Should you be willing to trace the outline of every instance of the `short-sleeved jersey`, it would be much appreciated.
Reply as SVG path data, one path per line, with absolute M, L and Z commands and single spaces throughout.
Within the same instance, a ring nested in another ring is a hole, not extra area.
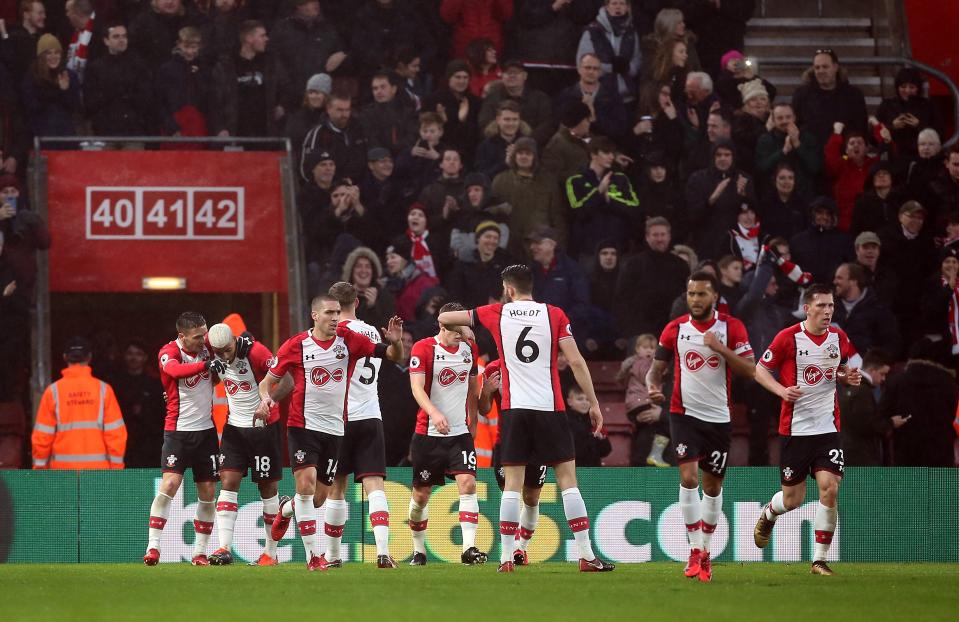
M 425 390 L 434 406 L 446 417 L 450 427 L 449 434 L 441 435 L 434 426 L 428 414 L 421 407 L 418 412 L 415 432 L 421 435 L 450 437 L 470 433 L 467 422 L 468 414 L 469 379 L 477 375 L 477 351 L 474 342 L 463 341 L 452 347 L 443 346 L 436 337 L 430 337 L 419 341 L 412 347 L 409 374 L 425 374 Z
M 672 356 L 674 363 L 674 385 L 670 406 L 671 413 L 691 416 L 704 421 L 714 423 L 725 423 L 730 421 L 730 390 L 731 372 L 724 358 L 704 344 L 705 333 L 710 332 L 738 356 L 747 357 L 753 354 L 744 325 L 738 319 L 714 311 L 713 316 L 705 322 L 696 321 L 688 313 L 669 322 L 661 335 L 657 359 L 664 360 Z
M 572 338 L 570 323 L 565 313 L 558 307 L 528 300 L 488 305 L 474 309 L 471 313 L 473 325 L 481 324 L 489 330 L 495 341 L 501 362 L 501 389 L 503 409 L 527 409 L 541 411 L 565 411 L 565 406 L 556 363 L 560 340 Z
M 784 436 L 804 436 L 838 432 L 840 428 L 840 417 L 836 387 L 838 366 L 846 364 L 848 359 L 856 354 L 844 331 L 831 325 L 823 335 L 814 335 L 806 330 L 803 322 L 783 330 L 777 335 L 761 358 L 760 363 L 770 371 L 779 370 L 780 382 L 785 386 L 798 386 L 802 391 L 801 397 L 794 403 L 783 401 L 781 409 L 779 433 Z
M 196 356 L 181 349 L 178 339 L 168 343 L 158 352 L 160 376 L 166 398 L 166 414 L 164 430 L 169 431 L 200 431 L 214 427 L 212 416 L 213 392 L 212 374 L 204 365 L 212 356 L 211 351 L 205 346 Z
M 287 422 L 288 427 L 299 427 L 336 436 L 343 436 L 350 379 L 357 361 L 363 357 L 373 355 L 377 348 L 368 338 L 343 327 L 338 327 L 334 337 L 324 341 L 314 338 L 311 331 L 306 331 L 288 339 L 278 350 L 276 359 L 268 373 L 279 379 L 289 371 L 295 382 Z
M 357 362 L 350 380 L 347 413 L 347 420 L 354 421 L 368 419 L 381 419 L 381 414 L 377 390 L 377 379 L 379 375 L 382 359 L 368 356 Z M 341 326 L 366 337 L 375 345 L 382 342 L 379 332 L 372 326 L 358 319 L 340 321 Z
M 260 402 L 258 385 L 273 364 L 273 356 L 270 350 L 259 342 L 254 342 L 247 358 L 235 357 L 221 376 L 228 402 L 229 412 L 227 423 L 234 427 L 251 428 L 254 424 L 254 413 Z M 274 423 L 279 420 L 279 409 L 274 405 L 269 416 L 268 423 Z

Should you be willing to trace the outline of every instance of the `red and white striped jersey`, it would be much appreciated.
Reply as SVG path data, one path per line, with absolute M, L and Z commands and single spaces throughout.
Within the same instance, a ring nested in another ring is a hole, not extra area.
M 357 362 L 350 380 L 347 413 L 347 420 L 352 421 L 367 419 L 382 419 L 377 390 L 377 380 L 382 362 L 380 358 L 368 356 Z M 339 325 L 368 338 L 374 345 L 382 342 L 379 331 L 372 326 L 358 319 L 341 321 Z
M 211 373 L 206 367 L 206 362 L 212 357 L 212 353 L 206 345 L 196 356 L 181 349 L 178 339 L 168 343 L 158 352 L 160 376 L 165 393 L 167 410 L 164 429 L 168 431 L 199 431 L 215 427 L 212 417 L 213 387 Z
M 321 341 L 312 336 L 312 331 L 306 331 L 290 338 L 278 350 L 276 359 L 268 373 L 279 379 L 289 371 L 295 382 L 287 422 L 288 427 L 300 427 L 337 436 L 343 436 L 350 377 L 357 361 L 366 356 L 372 356 L 377 347 L 366 337 L 341 326 L 337 328 L 336 335 L 329 340 Z
M 254 413 L 260 402 L 258 385 L 273 364 L 273 356 L 270 350 L 259 342 L 254 342 L 247 358 L 236 357 L 232 363 L 228 363 L 225 371 L 221 376 L 228 402 L 229 411 L 227 423 L 236 427 L 251 428 L 254 424 Z M 271 410 L 268 422 L 272 424 L 279 420 L 279 407 L 275 405 Z
M 468 403 L 469 379 L 477 374 L 477 352 L 475 343 L 464 341 L 452 347 L 443 346 L 437 337 L 430 337 L 419 341 L 412 347 L 409 374 L 425 374 L 425 390 L 434 406 L 447 418 L 450 428 L 447 436 L 451 437 L 469 433 L 468 422 Z M 427 413 L 421 407 L 417 414 L 416 433 L 421 435 L 436 436 L 444 436 L 437 431 Z
M 779 370 L 780 383 L 787 387 L 798 386 L 802 391 L 801 397 L 794 403 L 783 401 L 780 418 L 779 433 L 784 436 L 804 436 L 838 432 L 840 428 L 840 417 L 836 387 L 837 368 L 857 353 L 842 329 L 832 326 L 822 335 L 810 334 L 802 322 L 779 332 L 761 358 L 761 364 L 770 371 Z
M 706 322 L 697 321 L 687 314 L 673 320 L 666 326 L 661 336 L 656 359 L 667 360 L 670 355 L 674 361 L 674 386 L 671 399 L 670 411 L 677 414 L 688 415 L 707 422 L 725 423 L 730 421 L 730 390 L 731 372 L 724 358 L 704 344 L 705 333 L 711 332 L 738 356 L 748 357 L 753 355 L 747 332 L 741 321 L 725 314 L 714 312 L 712 317 Z
M 560 340 L 573 339 L 569 320 L 563 310 L 557 307 L 529 300 L 505 303 L 498 303 L 477 308 L 471 311 L 473 325 L 480 323 L 488 329 L 494 338 L 502 365 L 501 384 L 502 406 L 504 410 L 519 409 L 560 412 L 565 410 L 565 403 L 560 384 L 556 362 Z

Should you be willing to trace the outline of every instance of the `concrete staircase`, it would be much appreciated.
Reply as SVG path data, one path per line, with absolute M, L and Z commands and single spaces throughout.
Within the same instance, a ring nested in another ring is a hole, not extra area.
M 865 3 L 853 1 L 822 3 L 823 11 L 819 12 L 816 2 L 801 2 L 778 0 L 764 0 L 757 9 L 758 15 L 748 23 L 745 45 L 746 54 L 755 58 L 759 65 L 759 74 L 774 84 L 778 90 L 777 99 L 788 101 L 793 93 L 802 83 L 802 72 L 810 66 L 815 50 L 825 48 L 833 49 L 840 59 L 862 59 L 879 56 L 898 56 L 903 48 L 901 39 L 895 35 L 896 28 L 891 27 L 885 3 L 878 1 Z M 895 70 L 874 65 L 847 65 L 846 69 L 851 83 L 863 91 L 870 112 L 874 112 L 883 98 L 892 95 Z M 801 59 L 803 66 L 776 64 L 775 58 Z

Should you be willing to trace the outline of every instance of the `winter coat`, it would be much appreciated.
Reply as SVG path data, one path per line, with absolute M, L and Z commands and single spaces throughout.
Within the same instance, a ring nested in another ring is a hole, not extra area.
M 689 266 L 685 261 L 669 252 L 661 252 L 647 250 L 626 260 L 621 268 L 617 292 L 617 318 L 622 336 L 646 333 L 659 334 L 670 319 L 669 312 L 673 299 L 686 289 L 686 280 L 689 275 Z
M 237 53 L 221 58 L 213 70 L 212 76 L 213 82 L 213 99 L 210 118 L 211 134 L 216 134 L 223 130 L 228 131 L 231 136 L 238 136 L 240 109 L 251 104 L 241 100 L 237 69 L 239 57 Z M 279 134 L 279 126 L 274 114 L 275 108 L 281 105 L 283 94 L 287 89 L 285 72 L 272 54 L 261 55 L 255 60 L 262 61 L 263 72 L 260 77 L 263 81 L 264 99 L 260 105 L 265 115 L 263 122 L 267 132 L 264 136 L 274 136 Z
M 396 159 L 395 164 L 393 178 L 402 190 L 400 195 L 413 201 L 425 188 L 440 178 L 441 172 L 439 167 L 440 159 L 433 160 L 428 158 L 413 156 L 411 147 L 400 152 Z M 433 148 L 442 155 L 445 146 L 441 143 Z
M 898 210 L 905 200 L 902 192 L 896 188 L 892 188 L 885 198 L 880 198 L 872 186 L 872 175 L 867 178 L 865 191 L 856 199 L 851 222 L 850 233 L 855 236 L 864 231 L 879 232 L 888 226 L 898 224 Z
M 602 459 L 613 451 L 611 443 L 604 433 L 601 439 L 593 436 L 592 425 L 588 413 L 584 414 L 576 412 L 571 409 L 566 409 L 566 416 L 575 447 L 575 458 L 577 466 L 588 467 L 602 467 Z
M 302 94 L 302 89 L 312 75 L 319 73 L 327 73 L 326 64 L 330 56 L 337 52 L 347 52 L 346 48 L 332 24 L 324 19 L 307 22 L 292 15 L 277 22 L 270 34 L 270 47 L 277 56 L 278 62 L 284 66 L 289 76 L 291 87 L 291 95 L 287 99 L 294 99 Z
M 897 295 L 892 309 L 899 320 L 900 326 L 908 342 L 912 332 L 918 327 L 916 321 L 920 311 L 920 302 L 927 279 L 937 268 L 938 262 L 934 243 L 930 235 L 923 233 L 911 240 L 904 236 L 901 225 L 897 222 L 879 233 L 881 241 L 882 254 L 880 260 L 880 265 L 891 269 L 898 281 Z
M 905 180 L 906 198 L 919 201 L 928 210 L 938 202 L 934 197 L 933 183 L 943 172 L 944 167 L 943 163 L 944 159 L 943 154 L 941 153 L 929 158 L 913 157 L 905 166 Z
M 621 172 L 614 172 L 611 178 L 607 196 L 603 196 L 599 191 L 601 179 L 592 168 L 586 167 L 578 173 L 568 178 L 565 184 L 567 200 L 569 204 L 576 233 L 575 237 L 571 239 L 570 250 L 571 255 L 592 254 L 599 243 L 605 240 L 614 240 L 618 248 L 627 248 L 635 235 L 634 226 L 639 218 L 639 201 L 628 177 Z
M 844 155 L 842 151 L 843 145 L 843 135 L 833 133 L 826 144 L 824 152 L 826 173 L 832 181 L 832 194 L 838 210 L 838 229 L 845 232 L 850 230 L 856 197 L 861 193 L 866 182 L 869 177 L 872 165 L 879 161 L 877 157 L 864 156 L 862 165 L 858 165 Z
M 542 170 L 548 173 L 558 180 L 565 180 L 587 165 L 590 160 L 587 141 L 572 135 L 568 129 L 561 126 L 550 139 L 542 152 L 542 160 L 541 164 Z
M 504 171 L 495 177 L 492 184 L 493 194 L 511 205 L 512 209 L 507 221 L 510 229 L 510 237 L 507 251 L 516 258 L 524 258 L 528 256 L 528 249 L 525 242 L 526 237 L 538 226 L 548 225 L 556 229 L 560 239 L 556 240 L 560 247 L 564 247 L 567 237 L 566 210 L 559 193 L 559 186 L 554 177 L 538 167 L 532 177 L 521 175 L 514 169 Z
M 823 168 L 823 152 L 811 133 L 801 130 L 799 135 L 800 145 L 798 149 L 793 149 L 787 154 L 783 154 L 783 147 L 787 137 L 786 133 L 775 128 L 760 135 L 755 148 L 755 162 L 757 177 L 761 189 L 776 187 L 773 178 L 777 166 L 782 162 L 789 162 L 794 169 L 796 179 L 794 193 L 804 197 L 810 196 Z
M 540 264 L 533 262 L 529 264 L 533 274 L 533 298 L 538 302 L 554 305 L 562 309 L 571 321 L 574 336 L 578 330 L 585 331 L 589 317 L 589 290 L 587 278 L 580 265 L 564 253 L 557 249 L 554 259 L 549 268 L 545 268 Z
M 959 398 L 953 372 L 931 361 L 914 359 L 908 361 L 904 372 L 891 376 L 888 380 L 886 390 L 880 402 L 880 415 L 887 419 L 894 415 L 912 415 L 908 422 L 894 431 L 894 465 L 899 466 L 932 467 L 954 467 L 953 444 L 956 437 L 952 426 Z
M 788 239 L 807 228 L 809 208 L 807 202 L 798 196 L 796 192 L 792 193 L 787 201 L 783 202 L 777 192 L 773 189 L 759 205 L 758 215 L 765 235 L 773 237 L 782 237 Z
M 618 91 L 600 82 L 593 103 L 595 111 L 595 119 L 591 125 L 591 131 L 605 136 L 619 143 L 628 141 L 631 134 L 626 107 Z M 561 91 L 554 105 L 554 112 L 561 114 L 573 102 L 582 101 L 583 93 L 578 82 Z
M 188 62 L 179 53 L 174 53 L 172 58 L 158 68 L 156 80 L 156 95 L 161 127 L 168 135 L 177 132 L 188 133 L 186 128 L 176 116 L 186 108 L 195 109 L 205 121 L 209 118 L 211 98 L 211 73 L 209 68 L 200 58 Z M 193 131 L 188 135 L 196 135 Z
M 591 5 L 586 11 L 580 6 L 589 4 L 578 2 L 566 5 L 556 12 L 552 9 L 553 0 L 525 0 L 515 3 L 515 18 L 513 24 L 514 35 L 511 48 L 515 57 L 525 62 L 560 63 L 575 63 L 577 42 L 582 27 L 596 16 Z
M 493 179 L 498 174 L 508 169 L 506 158 L 507 149 L 512 143 L 507 141 L 499 132 L 494 120 L 486 129 L 485 134 L 486 138 L 478 145 L 472 169 L 476 172 L 484 173 L 489 179 Z M 521 127 L 513 141 L 529 134 L 531 129 L 525 122 L 521 122 Z
M 756 146 L 761 136 L 766 133 L 765 120 L 758 118 L 751 114 L 739 110 L 733 116 L 731 131 L 731 137 L 736 147 L 737 165 L 744 171 L 752 176 L 756 175 Z
M 797 89 L 792 96 L 792 104 L 800 128 L 811 133 L 819 145 L 824 145 L 833 133 L 833 123 L 838 122 L 844 123 L 846 129 L 859 131 L 865 134 L 867 129 L 867 113 L 864 96 L 861 90 L 853 86 L 840 75 L 836 88 L 830 91 L 822 90 L 809 69 L 804 76 L 805 84 Z
M 842 299 L 837 296 L 835 302 L 835 309 L 832 320 L 834 324 L 843 329 L 858 352 L 865 353 L 874 348 L 881 348 L 894 356 L 898 355 L 901 348 L 901 342 L 896 318 L 888 307 L 880 301 L 876 293 L 871 287 L 867 287 L 861 300 L 848 313 Z
M 396 314 L 406 321 L 416 321 L 416 310 L 423 293 L 428 289 L 439 285 L 439 280 L 424 273 L 414 268 L 409 278 L 390 277 L 387 282 L 388 286 L 395 297 Z
M 930 212 L 926 218 L 927 225 L 932 225 L 936 227 L 943 221 L 948 212 L 955 210 L 959 204 L 959 181 L 953 180 L 947 170 L 943 168 L 938 176 L 930 184 L 930 190 L 929 203 L 922 203 Z
M 854 260 L 855 256 L 853 245 L 853 240 L 848 234 L 841 232 L 834 228 L 824 228 L 812 225 L 807 229 L 792 237 L 789 242 L 793 262 L 801 266 L 803 270 L 811 273 L 815 283 L 831 283 L 833 279 L 836 268 L 842 263 Z
M 659 216 L 664 217 L 670 222 L 672 239 L 679 241 L 685 241 L 689 230 L 689 220 L 686 208 L 684 192 L 671 176 L 673 172 L 669 172 L 665 181 L 656 184 L 645 175 L 639 187 L 639 205 L 642 219 L 634 225 L 634 230 L 638 232 L 643 230 L 646 219 Z
M 497 248 L 492 258 L 485 262 L 481 261 L 478 250 L 472 251 L 469 261 L 463 260 L 456 261 L 446 283 L 451 299 L 457 301 L 466 308 L 474 308 L 488 304 L 490 299 L 499 300 L 502 294 L 502 270 L 515 263 L 516 259 L 504 250 Z
M 74 121 L 74 115 L 81 111 L 81 94 L 79 80 L 74 72 L 67 70 L 70 84 L 67 90 L 61 89 L 56 81 L 52 83 L 35 78 L 32 69 L 25 73 L 22 88 L 22 104 L 32 136 L 76 136 L 76 127 Z
M 355 12 L 355 23 L 357 27 L 354 33 L 350 50 L 350 58 L 362 77 L 370 76 L 379 69 L 388 65 L 388 56 L 390 51 L 409 47 L 417 50 L 424 68 L 431 68 L 437 53 L 437 46 L 422 19 L 418 8 L 414 3 L 407 0 L 395 0 L 388 6 L 384 6 L 378 2 L 366 2 Z
M 43 219 L 27 206 L 23 196 L 21 195 L 16 215 L 12 218 L 0 222 L 0 232 L 4 237 L 2 256 L 12 272 L 17 283 L 16 296 L 22 296 L 23 301 L 32 306 L 34 288 L 38 268 L 37 263 L 37 252 L 51 247 L 51 237 L 49 229 Z
M 734 167 L 726 171 L 719 171 L 714 165 L 708 168 L 694 173 L 689 179 L 686 186 L 686 202 L 693 232 L 693 246 L 700 258 L 717 259 L 723 255 L 728 245 L 728 230 L 735 226 L 742 203 L 746 201 L 755 202 L 754 183 L 749 178 L 744 197 L 737 192 L 737 179 L 741 173 Z M 725 178 L 731 178 L 730 182 L 714 204 L 710 205 L 708 200 L 719 183 Z
M 941 127 L 935 107 L 929 99 L 920 96 L 904 100 L 897 94 L 894 98 L 885 99 L 881 102 L 876 113 L 878 120 L 886 126 L 890 131 L 898 153 L 904 156 L 915 156 L 917 152 L 917 141 L 919 132 L 924 128 L 931 127 L 941 131 Z M 900 129 L 894 129 L 893 120 L 903 114 L 912 114 L 919 119 L 918 127 L 905 126 Z
M 630 142 L 633 154 L 644 161 L 654 152 L 660 152 L 665 155 L 667 168 L 671 175 L 677 173 L 683 154 L 685 135 L 685 128 L 680 118 L 670 119 L 664 112 L 659 112 L 654 118 L 652 124 L 652 132 L 632 136 Z
M 637 79 L 641 63 L 639 37 L 631 21 L 633 17 L 627 13 L 622 19 L 621 32 L 617 33 L 613 24 L 613 20 L 604 7 L 600 9 L 594 21 L 586 28 L 580 39 L 575 58 L 580 59 L 584 54 L 591 53 L 599 57 L 603 74 L 601 80 L 610 88 L 615 87 L 625 102 L 635 99 L 638 86 Z
M 328 151 L 336 163 L 336 178 L 349 178 L 355 183 L 362 179 L 368 169 L 367 157 L 368 143 L 359 120 L 353 117 L 344 129 L 334 129 L 329 118 L 325 118 L 321 124 L 311 129 L 304 138 L 301 153 L 301 174 L 304 180 L 309 180 L 312 176 L 312 171 L 306 171 L 304 167 L 311 154 L 316 151 Z
M 411 147 L 418 140 L 418 122 L 413 108 L 407 105 L 405 99 L 397 96 L 392 101 L 384 103 L 372 102 L 363 108 L 361 117 L 363 132 L 370 148 L 381 147 L 388 149 L 395 158 L 402 151 Z
M 645 379 L 652 364 L 652 359 L 633 355 L 624 360 L 618 375 L 619 381 L 626 380 L 626 388 L 624 401 L 627 413 L 641 407 L 647 406 L 651 403 L 649 399 L 648 390 Z
M 184 2 L 185 8 L 184 13 L 177 15 L 167 15 L 158 13 L 150 8 L 143 10 L 130 22 L 129 33 L 130 49 L 136 53 L 146 64 L 152 72 L 157 72 L 161 65 L 168 61 L 178 39 L 179 30 L 188 26 L 200 27 L 204 26 L 204 20 L 192 6 Z
M 295 171 L 301 171 L 301 158 L 304 139 L 311 129 L 323 123 L 326 114 L 324 108 L 313 109 L 305 105 L 296 110 L 292 115 L 288 115 L 284 133 L 290 139 Z M 307 176 L 312 178 L 312 171 L 308 171 Z
M 94 134 L 108 136 L 132 136 L 149 134 L 155 118 L 153 92 L 145 78 L 149 71 L 145 63 L 132 52 L 128 51 L 118 55 L 108 54 L 93 60 L 86 66 L 83 88 L 84 100 L 87 116 L 91 118 Z
M 864 375 L 860 386 L 841 385 L 837 387 L 841 421 L 840 433 L 846 466 L 882 466 L 881 454 L 883 437 L 893 429 L 890 419 L 880 416 L 878 404 L 874 395 L 874 387 Z
M 470 41 L 479 38 L 489 38 L 502 58 L 504 43 L 503 28 L 512 17 L 514 0 L 442 0 L 440 7 L 440 16 L 442 20 L 453 27 L 450 55 L 451 58 L 465 58 L 466 48 Z
M 757 268 L 745 294 L 731 311 L 733 316 L 740 319 L 746 327 L 750 344 L 755 352 L 765 352 L 769 345 L 780 331 L 795 320 L 791 315 L 791 310 L 779 304 L 775 298 L 768 297 L 765 293 L 768 282 L 778 270 L 768 262 L 762 262 Z

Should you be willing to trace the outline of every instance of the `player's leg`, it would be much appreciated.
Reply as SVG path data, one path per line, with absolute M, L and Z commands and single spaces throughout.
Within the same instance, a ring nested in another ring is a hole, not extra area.
M 837 502 L 841 477 L 834 473 L 824 470 L 820 470 L 815 473 L 815 477 L 819 491 L 819 502 L 817 506 L 814 522 L 815 542 L 813 560 L 813 574 L 832 575 L 833 573 L 826 563 L 827 556 L 838 521 L 838 511 Z
M 378 475 L 368 475 L 362 479 L 362 484 L 367 495 L 369 506 L 369 516 L 377 551 L 377 566 L 383 568 L 392 568 L 397 567 L 389 552 L 389 508 L 385 491 L 384 478 Z
M 293 513 L 295 517 L 308 564 L 308 569 L 313 569 L 315 559 L 319 559 L 316 532 L 316 521 L 314 503 L 314 497 L 317 487 L 315 466 L 307 466 L 294 471 L 294 475 L 296 494 L 291 504 L 284 504 L 293 506 Z M 319 568 L 325 570 L 325 562 Z
M 711 538 L 722 514 L 723 496 L 723 483 L 724 473 L 716 474 L 704 469 L 702 475 L 702 539 L 703 551 L 700 563 L 699 581 L 710 582 L 712 575 L 711 562 Z
M 479 550 L 475 545 L 479 514 L 475 475 L 462 473 L 455 476 L 459 494 L 459 519 L 462 536 L 462 550 L 461 561 L 465 564 L 478 564 L 487 562 L 487 555 Z
M 348 478 L 347 473 L 338 473 L 334 479 L 325 501 L 324 529 L 326 538 L 325 557 L 329 567 L 342 567 L 341 545 L 344 527 L 348 511 L 348 506 L 345 500 L 345 494 Z M 314 498 L 314 506 L 316 507 L 316 498 Z
M 409 507 L 408 516 L 413 545 L 413 556 L 411 560 L 411 565 L 426 565 L 426 531 L 429 517 L 428 504 L 432 489 L 430 484 L 417 484 L 414 480 Z
M 524 566 L 529 564 L 527 549 L 538 524 L 539 510 L 539 500 L 542 486 L 545 481 L 547 467 L 543 465 L 528 465 L 525 474 L 525 480 L 522 492 L 523 506 L 520 514 L 518 539 L 516 541 L 513 556 L 514 565 Z M 536 473 L 535 479 L 531 480 L 531 471 Z
M 264 547 L 260 557 L 256 564 L 263 566 L 276 565 L 278 561 L 277 556 L 277 542 L 271 536 L 272 525 L 277 516 L 279 509 L 278 480 L 267 481 L 258 481 L 258 488 L 263 506 L 262 512 L 264 527 Z
M 512 572 L 514 564 L 512 553 L 515 547 L 516 535 L 519 529 L 521 492 L 525 474 L 525 468 L 534 449 L 534 423 L 530 418 L 530 411 L 509 409 L 500 414 L 500 443 L 499 458 L 503 466 L 504 486 L 500 506 L 500 523 L 501 557 L 498 572 Z
M 231 550 L 238 511 L 238 493 L 242 479 L 243 473 L 237 470 L 229 470 L 223 469 L 221 473 L 221 489 L 216 501 L 216 524 L 219 547 L 210 557 L 211 565 L 227 565 L 233 562 Z
M 679 502 L 686 530 L 689 547 L 689 558 L 684 571 L 685 576 L 692 578 L 699 576 L 703 547 L 702 516 L 702 504 L 699 489 L 698 463 L 695 459 L 691 461 L 681 461 L 678 466 L 680 474 Z
M 201 566 L 210 565 L 206 554 L 207 546 L 213 530 L 216 510 L 215 506 L 216 484 L 219 478 L 219 443 L 215 429 L 211 428 L 200 432 L 190 433 L 196 447 L 191 453 L 191 468 L 196 486 L 198 499 L 194 522 L 195 534 L 192 563 Z
M 160 539 L 169 515 L 169 507 L 183 480 L 183 471 L 168 470 L 163 472 L 161 482 L 157 493 L 151 505 L 150 511 L 147 549 L 143 559 L 145 564 L 151 566 L 159 563 L 160 553 Z
M 780 464 L 781 490 L 775 494 L 760 514 L 754 529 L 754 540 L 759 549 L 767 546 L 776 520 L 779 516 L 800 506 L 804 502 L 806 487 L 805 481 L 813 462 L 808 450 L 809 446 L 808 437 L 789 437 L 781 437 Z

